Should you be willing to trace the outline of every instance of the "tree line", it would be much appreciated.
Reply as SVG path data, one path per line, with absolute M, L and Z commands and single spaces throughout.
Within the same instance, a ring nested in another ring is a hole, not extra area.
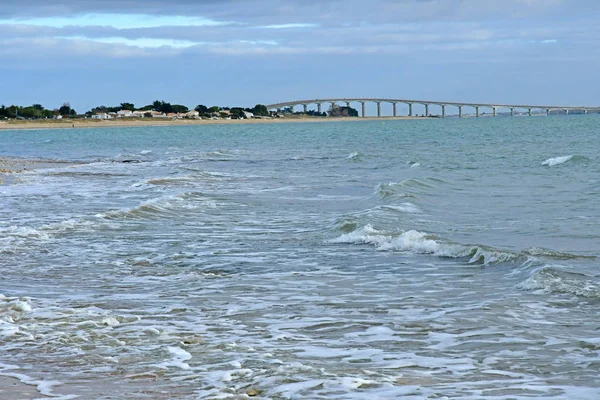
M 60 108 L 51 110 L 46 109 L 40 104 L 34 104 L 30 106 L 22 106 L 12 105 L 8 107 L 4 105 L 0 105 L 0 119 L 6 119 L 10 118 L 17 119 L 38 119 L 53 118 L 58 115 L 74 117 L 77 115 L 76 111 L 72 109 L 69 103 L 64 103 Z
M 79 114 L 66 102 L 60 107 L 56 109 L 46 109 L 40 104 L 34 104 L 30 106 L 24 106 L 12 105 L 10 106 L 0 105 L 0 119 L 40 119 L 53 118 L 57 116 L 76 118 L 89 117 L 98 113 L 104 113 L 117 112 L 122 110 L 137 111 L 157 111 L 165 114 L 174 113 L 179 113 L 183 114 L 191 111 L 187 106 L 179 104 L 173 104 L 161 100 L 157 100 L 152 103 L 141 107 L 136 107 L 134 103 L 124 102 L 114 106 L 109 106 L 101 105 L 93 108 L 83 114 Z M 210 116 L 227 111 L 229 115 L 240 118 L 244 118 L 244 112 L 250 112 L 255 115 L 260 116 L 266 116 L 270 115 L 268 109 L 263 104 L 258 104 L 251 108 L 243 107 L 229 107 L 213 106 L 209 107 L 199 103 L 193 110 L 198 111 L 200 116 Z
M 95 107 L 83 114 L 78 114 L 66 101 L 61 107 L 52 110 L 46 109 L 40 104 L 34 104 L 30 106 L 20 106 L 12 105 L 8 107 L 4 105 L 0 106 L 0 119 L 42 119 L 53 118 L 59 116 L 73 118 L 77 118 L 90 117 L 95 114 L 117 112 L 122 110 L 137 111 L 154 111 L 166 114 L 175 113 L 179 113 L 183 114 L 191 111 L 187 106 L 179 104 L 173 104 L 160 100 L 156 100 L 150 104 L 145 105 L 141 107 L 136 107 L 134 103 L 124 102 L 114 106 L 107 106 L 103 105 Z M 200 103 L 193 110 L 197 111 L 201 117 L 208 117 L 225 113 L 229 115 L 233 118 L 245 118 L 245 112 L 249 112 L 256 116 L 269 116 L 270 112 L 265 105 L 258 104 L 251 108 L 237 107 L 227 107 L 213 106 L 209 107 Z M 335 107 L 328 112 L 332 116 L 358 116 L 358 112 L 354 109 L 350 107 Z M 319 113 L 310 109 L 306 115 L 315 116 L 328 116 L 325 112 Z M 292 108 L 285 108 L 284 113 L 293 113 Z

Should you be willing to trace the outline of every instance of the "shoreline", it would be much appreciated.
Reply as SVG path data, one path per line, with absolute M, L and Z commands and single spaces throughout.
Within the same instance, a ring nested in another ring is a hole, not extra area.
M 35 384 L 27 384 L 22 382 L 19 378 L 6 375 L 0 375 L 0 397 L 15 400 L 26 400 L 52 398 L 40 392 Z
M 335 122 L 358 121 L 379 121 L 402 120 L 414 120 L 437 119 L 433 117 L 415 117 L 402 116 L 398 117 L 311 117 L 289 118 L 259 119 L 229 120 L 214 120 L 210 119 L 206 120 L 187 119 L 177 120 L 134 119 L 94 120 L 88 119 L 37 121 L 0 121 L 0 131 L 11 130 L 35 130 L 58 129 L 71 129 L 94 128 L 141 127 L 180 126 L 202 125 L 251 124 L 296 123 Z

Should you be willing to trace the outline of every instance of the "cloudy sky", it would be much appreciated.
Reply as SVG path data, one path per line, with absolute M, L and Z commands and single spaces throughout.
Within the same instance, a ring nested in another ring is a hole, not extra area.
M 198 104 L 251 106 L 307 98 L 342 97 L 383 97 L 495 103 L 533 103 L 563 105 L 600 105 L 600 79 L 600 2 L 596 0 L 271 0 L 49 0 L 1 0 L 0 17 L 0 105 L 41 103 L 48 108 L 55 108 L 68 101 L 80 113 L 96 106 L 130 102 L 142 106 L 158 99 L 193 107 Z

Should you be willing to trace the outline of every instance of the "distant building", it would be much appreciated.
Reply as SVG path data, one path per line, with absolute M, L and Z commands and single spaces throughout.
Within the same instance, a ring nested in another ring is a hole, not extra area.
M 117 112 L 117 117 L 121 118 L 126 117 L 131 117 L 133 113 L 131 110 L 121 110 Z
M 254 114 L 251 112 L 247 111 L 243 111 L 244 117 L 244 118 L 249 119 L 254 118 Z

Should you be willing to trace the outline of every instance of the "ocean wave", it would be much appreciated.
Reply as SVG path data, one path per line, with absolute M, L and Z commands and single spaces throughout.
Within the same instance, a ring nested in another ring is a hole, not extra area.
M 546 266 L 537 270 L 529 277 L 518 285 L 519 288 L 525 290 L 541 290 L 548 293 L 564 293 L 589 298 L 600 298 L 600 279 L 588 275 L 566 271 L 555 267 Z
M 562 252 L 555 250 L 544 248 L 534 247 L 523 250 L 524 253 L 532 256 L 549 258 L 559 260 L 582 259 L 596 259 L 597 257 L 593 256 L 589 256 Z
M 391 210 L 394 211 L 405 213 L 420 213 L 422 212 L 420 208 L 413 204 L 409 202 L 406 202 L 399 205 L 390 205 L 378 206 L 377 209 Z
M 219 205 L 216 200 L 199 193 L 189 192 L 174 196 L 162 197 L 150 200 L 132 208 L 109 211 L 95 215 L 99 218 L 108 219 L 130 219 L 163 218 L 177 215 L 182 212 L 201 209 L 217 209 Z
M 541 165 L 550 167 L 566 163 L 570 161 L 582 161 L 587 160 L 587 157 L 578 155 L 566 155 L 568 156 L 563 156 L 552 158 L 550 158 L 542 162 Z
M 0 228 L 0 253 L 12 253 L 29 245 L 39 243 L 50 239 L 50 236 L 46 233 L 36 229 L 27 227 L 10 226 L 8 227 Z
M 185 185 L 202 181 L 223 181 L 230 178 L 230 176 L 226 174 L 213 172 L 203 171 L 198 171 L 192 174 L 176 176 L 160 177 L 150 179 L 146 181 L 147 184 L 168 186 L 171 185 Z
M 524 256 L 520 254 L 479 245 L 464 245 L 447 241 L 433 235 L 413 230 L 399 232 L 385 232 L 375 229 L 370 224 L 343 235 L 329 242 L 333 243 L 366 244 L 374 245 L 378 251 L 398 251 L 432 255 L 447 258 L 464 258 L 470 264 L 484 265 L 516 261 Z
M 350 154 L 346 157 L 349 160 L 356 162 L 362 161 L 362 160 L 364 157 L 364 155 L 359 152 L 354 152 Z
M 418 190 L 429 189 L 433 186 L 422 180 L 417 179 L 413 178 L 409 178 L 400 182 L 392 182 L 379 184 L 376 188 L 376 192 L 381 198 L 398 197 L 414 197 L 414 195 L 406 192 L 408 191 L 417 189 Z

